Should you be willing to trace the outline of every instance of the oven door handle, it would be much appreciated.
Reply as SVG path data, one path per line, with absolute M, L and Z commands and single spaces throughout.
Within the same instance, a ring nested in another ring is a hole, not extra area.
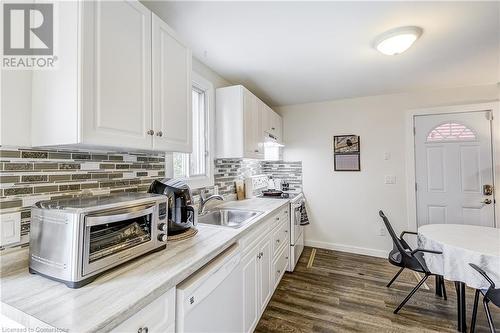
M 140 206 L 132 207 L 122 210 L 111 212 L 104 214 L 100 214 L 93 216 L 88 214 L 85 218 L 85 222 L 86 226 L 93 226 L 122 221 L 129 219 L 136 218 L 142 216 L 148 215 L 153 213 L 156 205 L 150 205 L 148 206 Z

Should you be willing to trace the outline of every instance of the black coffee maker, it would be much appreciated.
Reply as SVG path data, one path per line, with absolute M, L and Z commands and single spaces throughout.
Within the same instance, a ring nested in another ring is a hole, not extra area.
M 176 235 L 185 231 L 194 226 L 197 222 L 197 212 L 193 204 L 192 194 L 190 188 L 184 181 L 176 179 L 165 179 L 161 181 L 154 180 L 149 188 L 148 193 L 165 194 L 168 198 L 168 224 L 167 235 Z

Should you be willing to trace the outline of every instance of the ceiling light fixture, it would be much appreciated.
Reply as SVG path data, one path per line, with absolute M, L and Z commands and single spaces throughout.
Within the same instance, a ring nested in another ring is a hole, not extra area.
M 400 54 L 404 52 L 411 47 L 416 40 L 421 36 L 423 30 L 419 27 L 413 26 L 407 26 L 405 27 L 401 27 L 389 30 L 378 37 L 375 41 L 375 48 L 380 52 L 386 55 L 396 55 Z

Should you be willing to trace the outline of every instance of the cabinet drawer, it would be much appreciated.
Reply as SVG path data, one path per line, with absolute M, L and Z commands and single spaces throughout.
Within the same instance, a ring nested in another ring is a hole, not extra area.
M 260 224 L 262 225 L 257 226 L 255 230 L 251 231 L 246 235 L 237 242 L 242 250 L 242 255 L 246 255 L 255 245 L 267 235 L 270 227 L 268 221 L 265 221 Z
M 283 248 L 282 249 L 278 256 L 273 262 L 273 274 L 274 288 L 276 288 L 284 273 L 285 272 L 288 265 L 289 251 L 289 246 L 287 246 Z
M 272 228 L 274 228 L 279 224 L 284 221 L 289 221 L 289 217 L 288 206 L 287 207 L 280 210 L 276 213 L 270 218 L 271 222 Z
M 155 300 L 111 331 L 115 333 L 122 333 L 153 332 L 166 332 L 171 333 L 175 332 L 175 287 L 159 297 Z
M 276 229 L 274 229 L 272 236 L 272 243 L 273 257 L 277 255 L 280 249 L 284 246 L 288 246 L 289 242 L 288 243 L 289 237 L 289 225 L 287 221 L 283 221 Z

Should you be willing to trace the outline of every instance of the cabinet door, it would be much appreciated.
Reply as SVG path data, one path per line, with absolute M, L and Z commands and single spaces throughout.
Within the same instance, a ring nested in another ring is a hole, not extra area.
M 157 150 L 184 152 L 192 152 L 192 125 L 191 120 L 192 116 L 191 105 L 192 94 L 191 73 L 191 52 L 178 38 L 173 30 L 157 16 L 152 14 L 153 25 L 152 30 L 153 44 L 153 126 L 154 133 L 153 148 Z
M 259 291 L 258 266 L 259 262 L 258 256 L 259 248 L 257 247 L 248 253 L 248 254 L 242 261 L 243 283 L 243 295 L 244 317 L 244 323 L 243 332 L 249 332 L 253 331 L 259 317 Z
M 175 333 L 175 288 L 173 288 L 159 297 L 141 310 L 126 320 L 110 332 L 117 333 L 123 333 L 152 332 L 156 332 Z
M 271 266 L 272 262 L 271 253 L 271 243 L 270 239 L 266 237 L 262 244 L 261 242 L 260 251 L 259 267 L 260 297 L 260 313 L 264 310 L 270 297 L 271 297 L 273 285 L 271 281 Z
M 83 1 L 82 38 L 82 94 L 81 98 L 82 112 L 82 134 L 81 141 L 85 144 L 146 149 L 151 149 L 152 137 L 147 133 L 151 128 L 151 12 L 138 1 L 87 1 Z
M 244 149 L 245 157 L 259 157 L 257 156 L 263 152 L 260 152 L 258 139 L 259 135 L 259 121 L 260 123 L 258 100 L 255 96 L 248 91 L 244 90 L 243 94 L 244 130 Z
M 271 129 L 273 125 L 273 113 L 272 109 L 265 105 L 264 109 L 263 120 L 263 131 L 268 133 L 273 134 Z
M 281 142 L 283 141 L 282 124 L 282 119 L 280 115 L 273 111 L 272 112 L 272 124 L 271 129 L 279 142 Z

